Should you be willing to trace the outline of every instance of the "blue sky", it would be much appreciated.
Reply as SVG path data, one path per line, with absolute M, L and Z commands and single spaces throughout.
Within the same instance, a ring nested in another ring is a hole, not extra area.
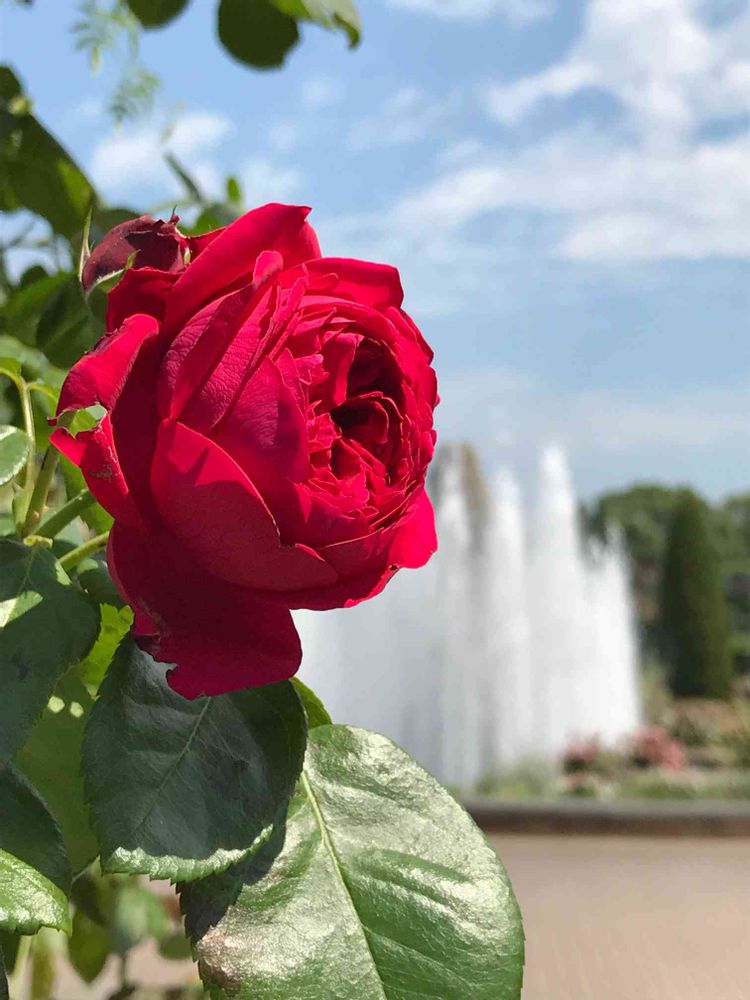
M 32 92 L 39 114 L 84 164 L 109 200 L 143 209 L 171 200 L 177 190 L 159 155 L 165 128 L 172 127 L 168 144 L 211 190 L 230 172 L 241 178 L 248 205 L 282 199 L 311 204 L 325 251 L 391 261 L 402 269 L 408 306 L 435 348 L 443 395 L 439 424 L 442 436 L 473 439 L 489 464 L 507 461 L 525 471 L 548 440 L 567 448 L 583 495 L 643 479 L 691 483 L 712 496 L 750 488 L 748 305 L 750 301 L 750 2 L 739 0 L 363 0 L 364 44 L 350 53 L 340 38 L 311 27 L 282 72 L 257 74 L 234 63 L 214 41 L 214 0 L 193 0 L 188 12 L 166 30 L 145 36 L 142 58 L 164 78 L 154 114 L 116 131 L 102 110 L 118 68 L 111 58 L 95 79 L 68 34 L 78 4 L 38 0 L 30 11 L 3 3 L 0 42 L 3 59 L 16 64 Z

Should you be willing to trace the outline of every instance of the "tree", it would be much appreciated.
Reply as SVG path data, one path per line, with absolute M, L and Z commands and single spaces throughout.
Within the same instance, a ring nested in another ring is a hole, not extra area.
M 726 699 L 731 695 L 732 672 L 729 642 L 729 625 L 722 585 L 719 557 L 711 541 L 706 505 L 692 492 L 686 489 L 676 507 L 667 540 L 662 586 L 661 617 L 666 658 L 670 664 L 672 689 L 676 695 L 686 697 L 709 697 Z

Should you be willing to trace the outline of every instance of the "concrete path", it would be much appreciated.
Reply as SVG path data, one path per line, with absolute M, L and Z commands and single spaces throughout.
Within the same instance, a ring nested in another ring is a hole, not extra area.
M 523 836 L 493 836 L 493 843 L 507 867 L 524 912 L 527 940 L 527 964 L 523 1000 L 750 1000 L 750 840 L 675 839 Z
M 492 841 L 507 867 L 524 911 L 527 939 L 526 981 L 522 1000 L 750 1000 L 750 839 L 654 839 L 642 837 L 528 836 L 492 836 Z M 134 956 L 133 976 L 152 985 L 190 981 L 195 973 L 190 963 L 164 963 L 149 945 Z M 116 986 L 115 968 L 110 968 L 92 988 L 87 989 L 69 968 L 65 971 L 54 994 L 60 1000 L 101 1000 Z

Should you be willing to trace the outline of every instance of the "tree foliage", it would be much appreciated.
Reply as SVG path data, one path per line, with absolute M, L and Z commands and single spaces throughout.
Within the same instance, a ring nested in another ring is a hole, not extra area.
M 662 624 L 666 655 L 671 668 L 671 684 L 676 695 L 684 697 L 728 698 L 731 693 L 732 680 L 728 620 L 722 591 L 719 558 L 709 533 L 706 507 L 694 493 L 685 491 L 676 507 L 667 540 L 662 587 Z

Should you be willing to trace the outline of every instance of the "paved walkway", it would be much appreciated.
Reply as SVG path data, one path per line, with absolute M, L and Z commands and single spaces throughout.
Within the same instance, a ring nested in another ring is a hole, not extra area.
M 750 840 L 667 839 L 561 836 L 493 836 L 492 840 L 507 867 L 524 912 L 527 940 L 527 964 L 523 1000 L 750 1000 Z
M 750 1000 L 750 839 L 664 839 L 611 837 L 516 835 L 491 837 L 509 871 L 524 912 L 527 937 L 526 981 L 522 1000 Z M 132 971 L 151 984 L 191 980 L 195 972 L 189 963 L 164 963 L 148 947 L 141 949 Z M 54 995 L 61 1000 L 101 999 L 116 987 L 115 970 L 111 969 L 89 990 L 67 969 Z

